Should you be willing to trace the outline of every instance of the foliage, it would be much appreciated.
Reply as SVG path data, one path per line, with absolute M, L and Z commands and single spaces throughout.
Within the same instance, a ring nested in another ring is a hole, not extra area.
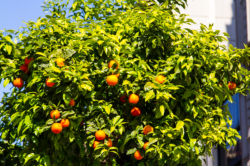
M 228 99 L 232 102 L 232 94 L 239 93 L 245 95 L 249 87 L 249 71 L 241 66 L 242 62 L 249 64 L 249 48 L 238 49 L 231 46 L 227 48 L 220 43 L 227 39 L 209 26 L 201 25 L 199 31 L 183 28 L 187 24 L 193 24 L 193 21 L 178 13 L 177 4 L 185 6 L 185 1 L 178 0 L 156 1 L 143 3 L 138 1 L 82 0 L 75 0 L 72 4 L 50 1 L 45 4 L 45 9 L 51 12 L 44 18 L 40 18 L 35 22 L 28 22 L 26 27 L 19 32 L 12 32 L 0 33 L 0 78 L 4 80 L 4 86 L 20 76 L 24 81 L 24 87 L 20 89 L 14 87 L 11 93 L 5 95 L 0 108 L 1 128 L 1 139 L 11 145 L 17 141 L 22 143 L 21 148 L 17 153 L 22 165 L 201 165 L 200 155 L 211 154 L 211 147 L 218 144 L 224 147 L 227 141 L 230 145 L 236 144 L 236 137 L 240 138 L 237 131 L 227 126 L 231 124 L 229 109 L 222 109 L 223 102 Z M 70 119 L 70 126 L 66 128 L 59 134 L 52 133 L 50 129 L 53 122 L 59 122 L 63 118 Z M 102 129 L 108 137 L 103 144 L 99 144 L 94 150 L 95 131 Z M 127 97 L 125 103 L 120 101 L 120 96 L 128 96 L 133 93 L 138 94 L 140 99 L 138 104 L 129 104 Z M 106 76 L 119 73 L 119 83 L 115 86 L 108 86 L 106 82 Z M 19 69 L 27 57 L 35 59 L 29 64 L 29 72 L 25 73 Z M 50 118 L 50 112 L 56 109 L 61 112 L 61 118 L 54 120 Z M 134 106 L 141 109 L 141 115 L 134 117 L 129 112 Z M 144 136 L 142 128 L 150 124 L 155 131 Z M 119 64 L 119 69 L 108 68 L 109 60 L 116 60 Z M 154 80 L 157 75 L 162 75 L 166 77 L 165 81 L 162 85 Z M 133 155 L 138 149 L 144 158 L 139 161 L 134 159 Z M 234 81 L 237 85 L 237 89 L 229 90 L 227 85 L 229 81 Z M 64 58 L 64 67 L 57 67 L 56 58 Z M 52 87 L 47 87 L 45 83 L 48 77 L 56 84 Z M 108 138 L 112 140 L 112 148 L 106 145 Z M 143 145 L 149 140 L 148 149 L 144 152 Z M 69 105 L 71 99 L 75 99 L 75 106 Z M 17 34 L 13 42 L 13 34 Z

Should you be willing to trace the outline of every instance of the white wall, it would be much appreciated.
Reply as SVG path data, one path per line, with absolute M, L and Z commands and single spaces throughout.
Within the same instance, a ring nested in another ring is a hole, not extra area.
M 229 43 L 234 45 L 235 47 L 236 41 L 236 28 L 235 23 L 236 25 L 235 18 L 235 5 L 234 0 L 188 0 L 188 7 L 184 10 L 182 10 L 182 12 L 187 14 L 198 24 L 192 26 L 191 28 L 198 29 L 201 22 L 202 23 L 206 25 L 213 24 L 214 24 L 214 29 L 216 30 L 220 30 L 221 32 L 225 32 L 229 33 L 230 36 Z M 224 44 L 228 45 L 228 42 Z

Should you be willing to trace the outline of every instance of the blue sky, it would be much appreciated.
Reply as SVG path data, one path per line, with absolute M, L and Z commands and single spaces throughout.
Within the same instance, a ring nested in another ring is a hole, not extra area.
M 19 30 L 18 29 L 18 28 L 23 26 L 26 24 L 23 22 L 27 22 L 31 20 L 34 21 L 39 17 L 44 15 L 42 5 L 44 0 L 1 0 L 0 5 L 0 30 L 9 29 Z M 2 98 L 3 94 L 3 92 L 8 92 L 12 86 L 12 84 L 10 84 L 5 88 L 3 88 L 3 83 L 4 82 L 0 83 L 0 99 Z

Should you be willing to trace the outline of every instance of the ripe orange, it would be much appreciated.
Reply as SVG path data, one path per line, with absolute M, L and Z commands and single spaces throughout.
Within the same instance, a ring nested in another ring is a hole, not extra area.
M 60 112 L 57 110 L 52 110 L 50 113 L 51 120 L 52 119 L 58 119 L 60 116 Z
M 127 102 L 126 101 L 126 95 L 124 95 L 120 97 L 120 101 L 123 103 Z
M 235 82 L 229 81 L 228 83 L 228 87 L 230 90 L 234 90 L 236 87 L 237 86 Z
M 59 123 L 53 123 L 51 127 L 51 131 L 56 134 L 59 134 L 62 130 L 62 125 Z
M 109 75 L 106 79 L 107 84 L 110 86 L 115 86 L 118 82 L 118 77 L 115 75 Z
M 97 140 L 104 140 L 106 137 L 106 135 L 104 131 L 102 130 L 98 130 L 97 132 L 96 130 L 95 137 Z
M 112 68 L 113 66 L 114 64 L 115 66 L 114 67 L 117 69 L 119 68 L 119 63 L 115 60 L 111 60 L 108 64 L 108 68 Z
M 157 82 L 161 84 L 165 82 L 166 78 L 166 77 L 162 75 L 158 75 L 155 79 Z
M 21 88 L 23 85 L 23 80 L 21 78 L 17 78 L 13 81 L 13 85 L 16 87 Z
M 134 116 L 139 116 L 141 114 L 141 110 L 137 107 L 135 107 L 131 109 L 131 115 Z
M 107 145 L 108 147 L 112 147 L 112 140 L 110 139 L 108 139 Z
M 70 123 L 69 119 L 62 119 L 61 122 L 60 122 L 63 128 L 69 127 Z
M 73 99 L 71 99 L 69 105 L 73 107 L 74 105 L 75 107 L 75 100 Z
M 143 158 L 140 153 L 138 149 L 134 154 L 134 158 L 137 160 L 142 160 Z
M 26 57 L 25 60 L 25 65 L 29 65 L 30 62 L 33 61 L 33 58 L 30 58 Z
M 143 147 L 145 151 L 147 149 L 149 142 L 145 142 Z
M 28 73 L 28 65 L 24 64 L 21 66 L 20 65 L 20 70 L 24 72 L 24 73 Z
M 98 141 L 94 141 L 93 146 L 94 150 L 100 142 Z
M 47 78 L 46 82 L 46 86 L 51 87 L 52 87 L 56 84 L 50 81 L 52 80 L 49 78 Z
M 135 94 L 131 94 L 129 97 L 129 103 L 136 104 L 139 102 L 139 96 Z
M 150 132 L 153 132 L 154 130 L 154 128 L 152 126 L 148 125 L 147 125 L 143 128 L 143 132 L 145 136 L 146 135 Z
M 64 66 L 64 63 L 65 59 L 63 58 L 58 58 L 55 60 L 57 64 L 57 66 L 62 67 Z

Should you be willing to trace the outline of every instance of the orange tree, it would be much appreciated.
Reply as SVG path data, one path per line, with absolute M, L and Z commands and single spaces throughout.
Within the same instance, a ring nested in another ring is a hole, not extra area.
M 32 165 L 201 165 L 200 156 L 210 154 L 212 146 L 217 145 L 236 144 L 236 137 L 240 138 L 237 131 L 227 126 L 231 124 L 229 112 L 227 108 L 222 109 L 224 100 L 232 100 L 232 94 L 239 93 L 245 95 L 249 88 L 249 71 L 242 66 L 249 66 L 249 48 L 238 49 L 231 46 L 227 48 L 220 43 L 227 39 L 217 31 L 213 31 L 211 26 L 201 25 L 200 30 L 193 30 L 185 28 L 185 24 L 193 24 L 192 20 L 179 13 L 179 6 L 185 7 L 186 2 L 181 0 L 151 1 L 124 1 L 120 0 L 112 1 L 75 0 L 67 3 L 55 1 L 48 1 L 43 8 L 51 13 L 44 18 L 40 18 L 35 22 L 30 22 L 19 32 L 8 31 L 0 34 L 0 78 L 4 80 L 4 85 L 13 84 L 13 88 L 10 93 L 4 95 L 0 105 L 1 131 L 1 141 L 4 145 L 1 152 L 12 147 L 6 155 L 13 164 Z

